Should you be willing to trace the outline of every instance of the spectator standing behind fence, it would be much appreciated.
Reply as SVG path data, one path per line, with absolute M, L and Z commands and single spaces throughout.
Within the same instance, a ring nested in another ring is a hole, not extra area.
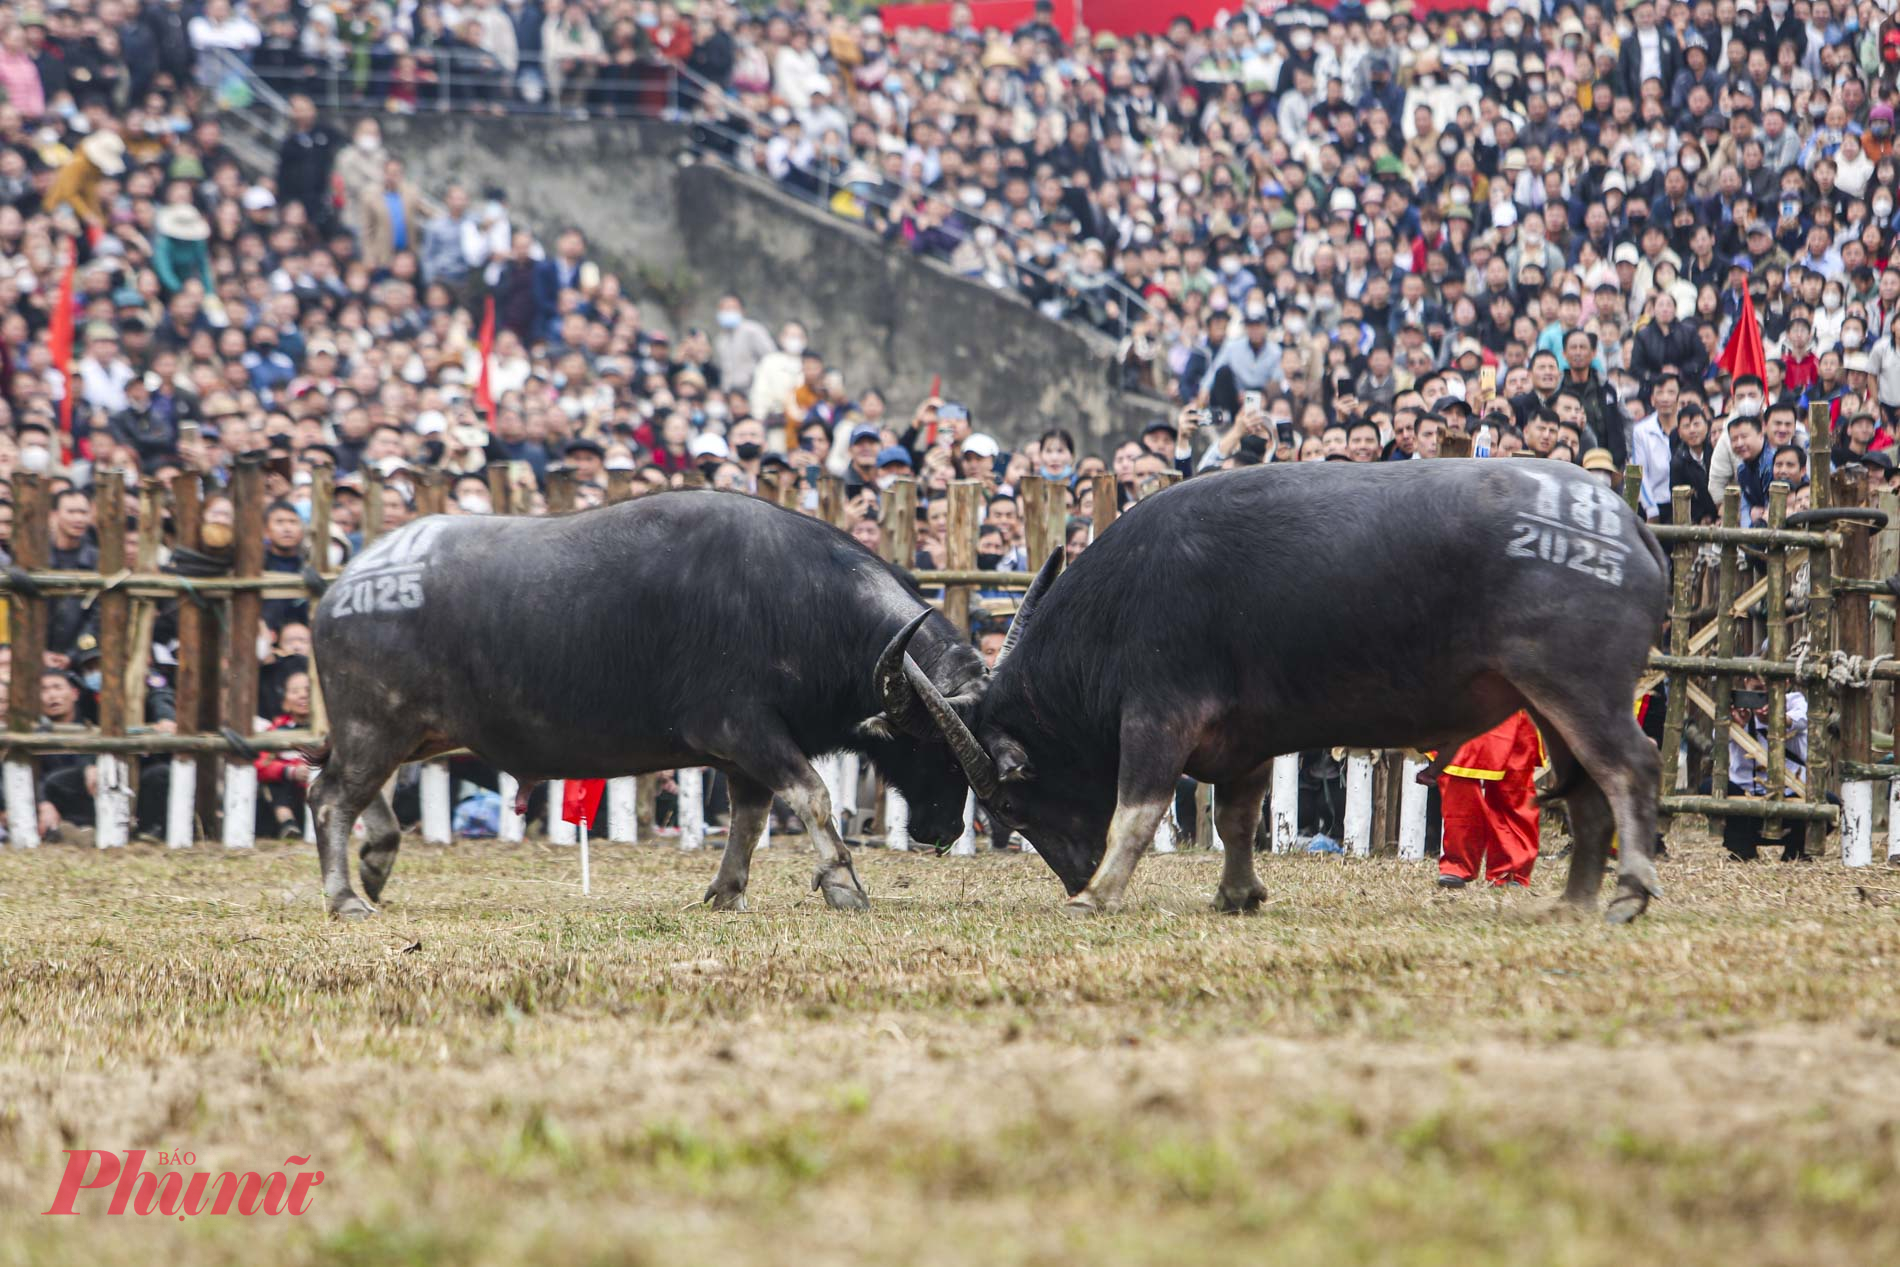
M 1766 763 L 1749 756 L 1740 736 L 1748 735 L 1765 749 L 1770 705 L 1765 682 L 1757 676 L 1739 679 L 1730 704 L 1731 733 L 1727 758 L 1728 795 L 1762 797 L 1769 796 Z M 1735 858 L 1754 861 L 1762 844 L 1783 843 L 1783 861 L 1797 860 L 1804 855 L 1803 834 L 1782 824 L 1785 837 L 1771 838 L 1765 835 L 1769 820 L 1732 814 L 1722 818 L 1723 844 Z M 1786 694 L 1787 740 L 1784 758 L 1787 775 L 1798 780 L 1806 778 L 1808 714 L 1805 694 L 1791 687 Z M 1784 795 L 1795 795 L 1791 788 Z

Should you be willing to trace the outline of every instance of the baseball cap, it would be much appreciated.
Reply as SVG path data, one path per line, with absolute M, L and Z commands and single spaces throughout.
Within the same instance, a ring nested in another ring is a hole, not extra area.
M 878 427 L 867 423 L 862 423 L 853 427 L 850 433 L 849 444 L 854 445 L 864 441 L 881 442 L 882 434 Z
M 1637 265 L 1640 261 L 1640 256 L 1634 244 L 1626 242 L 1618 245 L 1613 252 L 1613 263 Z
M 729 457 L 729 451 L 725 438 L 715 435 L 705 434 L 694 438 L 688 445 L 689 455 L 695 458 L 711 456 L 721 458 Z
M 879 453 L 877 459 L 877 466 L 882 467 L 892 465 L 901 465 L 908 468 L 912 465 L 909 452 L 901 446 L 893 445 L 883 448 Z
M 1000 451 L 997 441 L 984 433 L 973 433 L 964 440 L 961 451 L 966 454 L 974 453 L 986 458 L 995 458 Z

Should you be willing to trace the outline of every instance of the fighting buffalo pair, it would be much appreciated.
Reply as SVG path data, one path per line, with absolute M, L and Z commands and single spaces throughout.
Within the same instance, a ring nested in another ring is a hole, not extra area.
M 1070 912 L 1099 913 L 1116 905 L 1182 774 L 1214 785 L 1226 852 L 1216 907 L 1247 911 L 1264 897 L 1249 848 L 1275 755 L 1334 746 L 1449 748 L 1527 707 L 1542 732 L 1575 833 L 1566 899 L 1594 904 L 1613 833 L 1623 841 L 1610 919 L 1633 920 L 1660 891 L 1652 860 L 1658 756 L 1630 712 L 1637 679 L 1664 613 L 1665 560 L 1652 535 L 1612 492 L 1579 469 L 1550 463 L 1446 460 L 1418 463 L 1269 465 L 1198 477 L 1138 503 L 1059 576 L 1060 552 L 1035 577 L 993 670 L 895 569 L 828 525 L 737 494 L 678 491 L 554 519 L 431 517 L 373 544 L 329 590 L 315 618 L 315 647 L 332 729 L 312 798 L 329 910 L 344 917 L 373 911 L 350 887 L 346 852 L 354 819 L 367 820 L 359 876 L 377 901 L 395 860 L 400 831 L 380 789 L 397 765 L 465 747 L 523 783 L 711 765 L 728 775 L 731 829 L 708 903 L 742 907 L 751 856 L 776 793 L 803 818 L 819 856 L 814 885 L 834 908 L 866 904 L 812 757 L 845 749 L 863 754 L 906 796 L 912 836 L 933 844 L 958 836 L 968 788 L 998 827 L 1020 830 L 1065 885 Z

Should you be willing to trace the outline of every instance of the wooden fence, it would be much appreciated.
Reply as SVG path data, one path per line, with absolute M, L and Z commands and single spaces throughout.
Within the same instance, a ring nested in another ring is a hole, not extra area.
M 47 480 L 26 472 L 15 476 L 14 566 L 0 582 L 8 603 L 14 669 L 0 754 L 12 844 L 36 845 L 34 756 L 53 752 L 97 755 L 96 843 L 123 845 L 130 835 L 139 755 L 171 755 L 166 843 L 184 847 L 200 837 L 250 845 L 256 790 L 253 756 L 319 742 L 326 727 L 314 668 L 311 728 L 250 733 L 258 696 L 257 635 L 265 598 L 317 598 L 334 575 L 326 564 L 334 491 L 327 471 L 316 472 L 308 538 L 316 549 L 302 575 L 264 571 L 264 468 L 257 454 L 238 459 L 230 490 L 237 529 L 221 534 L 204 522 L 205 491 L 196 475 L 134 484 L 118 471 L 101 474 L 95 492 L 99 571 L 50 571 Z M 1900 562 L 1900 515 L 1876 537 L 1864 468 L 1829 474 L 1826 407 L 1811 414 L 1816 507 L 1790 522 L 1784 485 L 1774 487 L 1767 527 L 1741 527 L 1737 490 L 1726 490 L 1720 526 L 1686 527 L 1688 489 L 1674 490 L 1675 525 L 1657 529 L 1674 561 L 1668 648 L 1653 655 L 1644 690 L 1667 682 L 1661 806 L 1666 813 L 1749 814 L 1805 832 L 1812 853 L 1835 822 L 1842 823 L 1842 857 L 1853 866 L 1871 861 L 1875 782 L 1889 781 L 1894 821 L 1900 821 L 1900 766 L 1892 757 L 1895 593 L 1884 579 Z M 1028 570 L 979 571 L 976 548 L 985 492 L 976 480 L 950 483 L 942 568 L 914 568 L 921 533 L 916 481 L 901 478 L 881 496 L 879 553 L 910 573 L 966 637 L 980 618 L 1013 614 L 1017 599 L 993 596 L 1025 589 L 1050 552 L 1064 549 L 1070 517 L 1064 488 L 1031 476 L 1019 488 Z M 1344 752 L 1344 851 L 1424 857 L 1427 790 L 1416 783 L 1421 754 Z M 74 594 L 98 604 L 102 677 L 98 726 L 42 728 L 37 665 L 45 646 L 48 601 Z M 861 806 L 861 763 L 848 754 L 819 762 L 847 828 L 873 823 L 891 847 L 907 848 L 904 805 L 893 789 L 875 789 Z M 143 726 L 152 627 L 161 603 L 177 603 L 176 733 Z M 850 527 L 843 480 L 829 474 L 814 481 L 767 471 L 759 495 Z M 655 778 L 610 780 L 607 839 L 632 842 L 652 826 Z M 1298 762 L 1290 755 L 1275 761 L 1265 830 L 1276 852 L 1296 847 Z M 1197 788 L 1191 821 L 1164 820 L 1155 848 L 1218 847 L 1212 787 Z M 1732 729 L 1727 706 L 1733 681 L 1751 675 L 1767 682 L 1770 706 L 1766 740 Z M 450 838 L 449 769 L 439 760 L 420 772 L 423 838 L 446 842 Z M 702 771 L 680 771 L 678 825 L 683 849 L 704 843 Z M 1724 777 L 1730 740 L 1768 769 L 1768 796 L 1729 796 Z M 1788 690 L 1805 691 L 1811 719 L 1806 778 L 1788 770 Z M 227 574 L 191 578 L 157 570 L 162 545 L 226 560 Z M 1120 508 L 1115 477 L 1103 473 L 1088 486 L 1095 533 L 1112 523 Z M 418 471 L 413 483 L 416 514 L 442 513 L 447 477 Z M 364 471 L 364 544 L 383 531 L 382 477 Z M 527 827 L 513 811 L 514 781 L 502 776 L 500 838 L 521 839 Z M 523 512 L 522 494 L 499 467 L 489 473 L 495 507 Z M 548 512 L 572 510 L 577 488 L 567 473 L 549 475 Z M 636 495 L 630 472 L 610 472 L 608 502 Z M 572 842 L 573 829 L 550 814 L 550 839 Z M 1146 482 L 1142 496 L 1177 482 L 1171 471 Z M 975 834 L 968 827 L 952 852 L 975 852 Z M 128 541 L 128 505 L 136 498 L 137 534 Z M 1707 795 L 1697 791 L 1704 766 L 1713 774 Z M 1640 472 L 1631 467 L 1625 489 L 1633 499 Z

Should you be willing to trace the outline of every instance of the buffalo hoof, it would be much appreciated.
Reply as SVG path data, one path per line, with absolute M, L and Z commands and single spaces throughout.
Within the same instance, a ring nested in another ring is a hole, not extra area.
M 1217 890 L 1212 908 L 1218 913 L 1254 913 L 1259 909 L 1266 896 L 1263 886 L 1255 885 L 1249 889 L 1236 893 L 1231 893 L 1224 889 Z
M 358 921 L 375 916 L 378 912 L 374 906 L 352 893 L 331 905 L 331 915 L 336 919 L 348 921 Z
M 1653 891 L 1630 885 L 1620 886 L 1616 895 L 1609 904 L 1605 912 L 1605 920 L 1612 924 L 1628 924 L 1645 913 Z
M 1072 918 L 1090 918 L 1102 913 L 1101 909 L 1093 901 L 1083 896 L 1079 896 L 1065 903 L 1061 908 L 1063 914 Z
M 390 876 L 390 868 L 376 866 L 366 862 L 359 867 L 359 877 L 366 896 L 372 903 L 379 900 Z
M 716 885 L 709 886 L 702 900 L 704 904 L 715 910 L 722 910 L 744 912 L 748 910 L 745 893 L 741 890 L 723 889 Z
M 821 890 L 827 905 L 833 909 L 859 911 L 868 910 L 869 905 L 867 896 L 853 883 L 834 881 L 822 885 Z

